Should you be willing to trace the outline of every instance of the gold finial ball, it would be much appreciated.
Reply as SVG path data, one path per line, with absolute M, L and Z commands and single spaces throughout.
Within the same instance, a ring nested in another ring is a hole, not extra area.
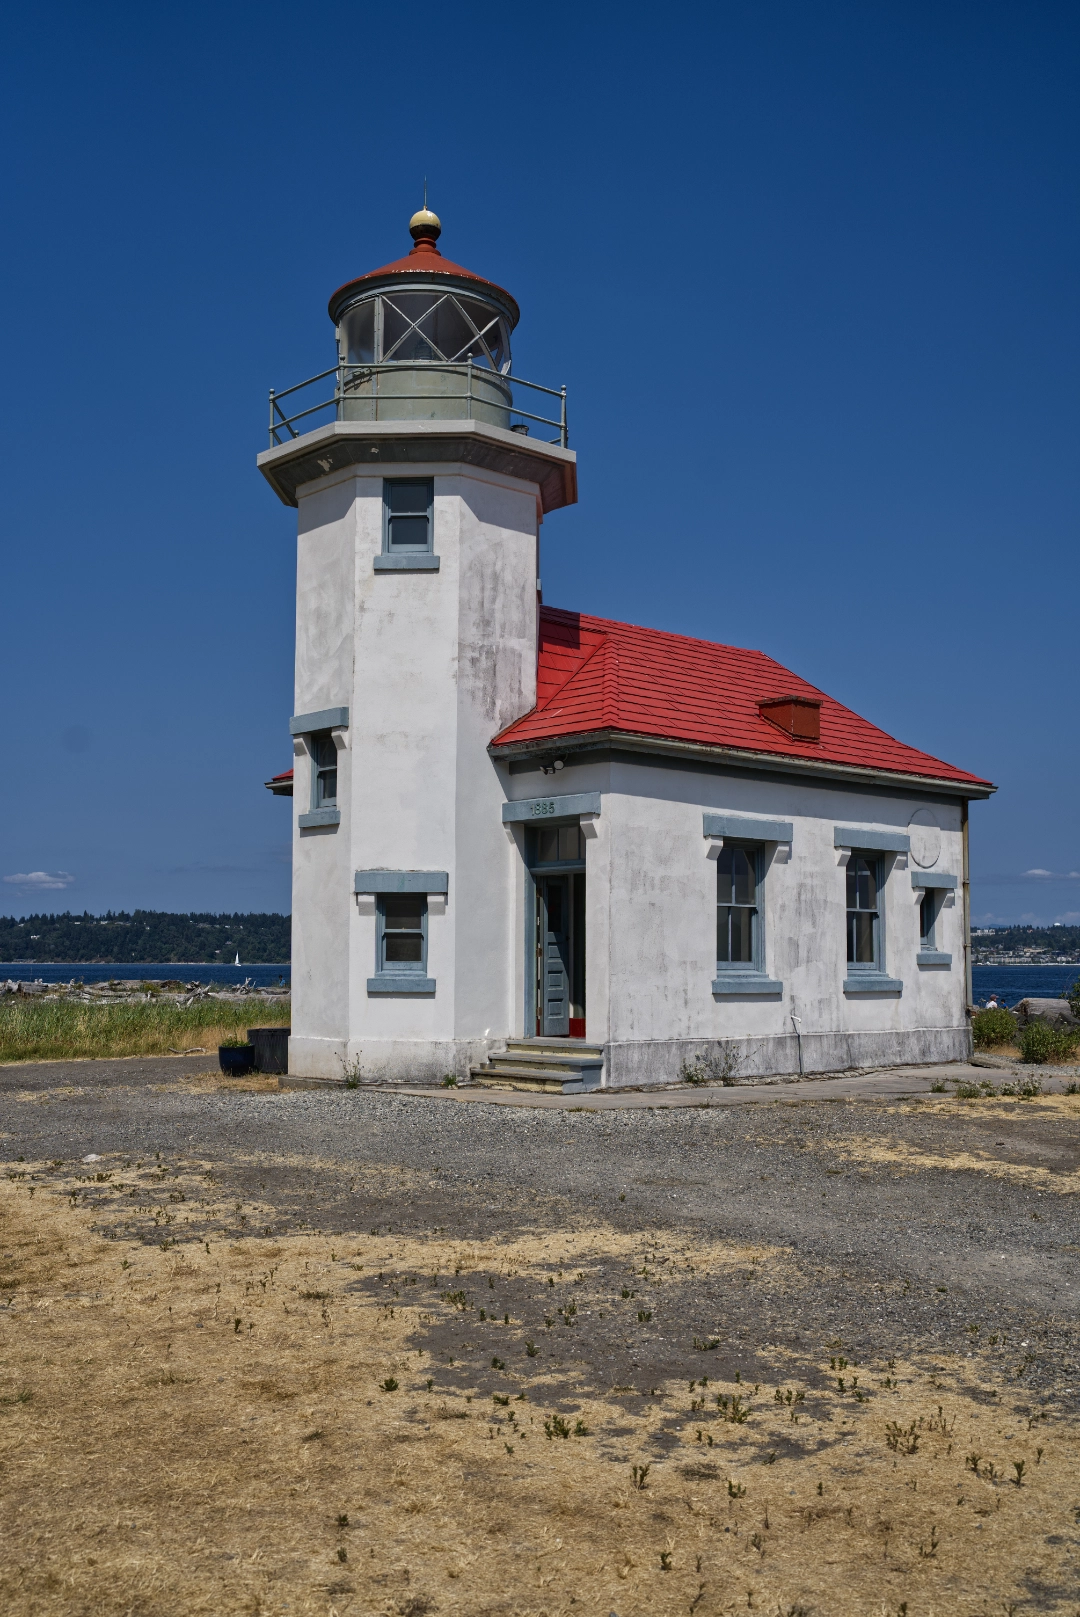
M 422 237 L 434 240 L 438 238 L 441 233 L 441 222 L 436 214 L 425 206 L 413 215 L 409 223 L 409 231 L 414 240 L 418 240 Z

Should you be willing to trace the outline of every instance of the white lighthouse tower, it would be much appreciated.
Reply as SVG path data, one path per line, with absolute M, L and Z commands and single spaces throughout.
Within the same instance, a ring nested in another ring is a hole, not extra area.
M 339 348 L 334 368 L 271 398 L 271 448 L 258 457 L 260 469 L 282 501 L 299 509 L 294 744 L 293 1002 L 290 1073 L 339 1082 L 346 1073 L 430 1081 L 467 1068 L 521 1028 L 524 937 L 514 896 L 520 861 L 499 813 L 507 793 L 487 748 L 493 736 L 534 706 L 536 697 L 539 525 L 545 513 L 576 501 L 576 458 L 567 446 L 564 391 L 526 385 L 511 374 L 510 341 L 520 313 L 509 293 L 440 255 L 440 220 L 425 208 L 409 222 L 414 245 L 406 257 L 345 284 L 329 300 Z

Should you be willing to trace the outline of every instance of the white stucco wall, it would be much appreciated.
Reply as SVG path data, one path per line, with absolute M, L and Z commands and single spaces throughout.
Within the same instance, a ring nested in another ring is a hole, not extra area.
M 675 1080 L 682 1062 L 728 1041 L 737 1041 L 741 1074 L 798 1072 L 800 1053 L 792 1017 L 800 1019 L 803 1071 L 830 1071 L 850 1066 L 961 1058 L 969 1053 L 961 889 L 945 898 L 937 923 L 937 950 L 953 955 L 950 967 L 919 965 L 919 891 L 912 886 L 913 861 L 905 854 L 883 854 L 884 971 L 903 983 L 902 993 L 846 994 L 846 870 L 833 836 L 836 825 L 907 833 L 916 810 L 933 816 L 941 832 L 934 870 L 962 877 L 961 805 L 956 799 L 737 771 L 726 772 L 618 757 L 609 762 L 567 766 L 557 775 L 559 794 L 600 790 L 603 808 L 587 842 L 587 1037 L 608 1047 L 604 1081 L 614 1085 Z M 765 972 L 784 985 L 780 996 L 715 995 L 716 871 L 703 830 L 703 813 L 712 811 L 792 821 L 793 843 L 771 849 L 761 892 Z M 508 795 L 519 799 L 545 795 L 552 783 L 537 771 L 507 774 Z
M 434 550 L 440 561 L 438 572 L 375 572 L 373 559 L 382 552 L 383 471 L 351 470 L 300 492 L 295 712 L 348 705 L 351 723 L 342 736 L 338 791 L 340 826 L 295 831 L 292 1072 L 299 1076 L 340 1078 L 344 1063 L 358 1062 L 365 1074 L 421 1079 L 462 1072 L 511 1029 L 513 873 L 500 816 L 503 788 L 486 751 L 492 735 L 535 702 L 536 636 L 537 488 L 494 472 L 418 463 L 394 467 L 394 474 L 434 478 Z M 437 983 L 434 995 L 373 995 L 366 986 L 376 967 L 376 900 L 352 894 L 354 870 L 448 871 L 449 895 L 429 899 L 427 973 Z M 300 745 L 293 822 L 309 803 L 307 747 Z
M 505 799 L 599 792 L 602 810 L 586 831 L 587 1038 L 604 1046 L 606 1084 L 674 1081 L 683 1062 L 723 1045 L 736 1049 L 742 1075 L 811 1071 L 960 1057 L 968 1053 L 961 893 L 944 900 L 936 946 L 953 957 L 948 968 L 919 966 L 918 900 L 908 856 L 884 855 L 885 972 L 903 983 L 900 994 L 846 995 L 845 870 L 833 840 L 835 825 L 906 832 L 917 813 L 941 828 L 935 870 L 962 875 L 961 803 L 945 795 L 624 754 L 566 765 L 555 778 L 489 758 L 490 738 L 535 703 L 538 488 L 507 476 L 457 465 L 419 463 L 395 466 L 392 474 L 434 477 L 437 572 L 375 572 L 382 545 L 382 468 L 352 467 L 299 490 L 295 713 L 348 706 L 350 725 L 337 733 L 339 825 L 300 830 L 297 819 L 310 805 L 311 759 L 303 737 L 295 742 L 292 1066 L 295 1076 L 340 1080 L 349 1062 L 369 1076 L 428 1081 L 466 1068 L 511 1035 L 533 1032 L 525 1012 L 527 883 L 522 830 L 500 823 Z M 762 893 L 765 971 L 784 986 L 776 997 L 714 995 L 716 874 L 701 820 L 709 810 L 792 821 L 793 840 L 771 852 Z M 376 962 L 376 900 L 352 893 L 355 870 L 447 871 L 449 894 L 429 899 L 427 973 L 437 984 L 433 995 L 369 993 Z

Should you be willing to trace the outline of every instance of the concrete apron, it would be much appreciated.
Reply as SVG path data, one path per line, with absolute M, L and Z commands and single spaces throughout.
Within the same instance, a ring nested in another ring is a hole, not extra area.
M 798 1103 L 802 1101 L 862 1099 L 878 1101 L 915 1097 L 930 1093 L 935 1083 L 976 1082 L 985 1079 L 987 1073 L 965 1062 L 929 1066 L 850 1073 L 831 1078 L 774 1081 L 760 1084 L 740 1083 L 733 1086 L 683 1086 L 652 1090 L 602 1090 L 569 1095 L 509 1090 L 427 1087 L 392 1084 L 364 1084 L 359 1087 L 371 1092 L 431 1098 L 469 1104 L 599 1111 L 632 1109 L 709 1108 L 760 1102 Z M 282 1088 L 342 1088 L 342 1084 L 282 1078 Z

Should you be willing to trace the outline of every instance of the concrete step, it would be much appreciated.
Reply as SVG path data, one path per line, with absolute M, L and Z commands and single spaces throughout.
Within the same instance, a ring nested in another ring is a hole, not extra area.
M 603 1061 L 603 1047 L 576 1041 L 525 1039 L 511 1039 L 503 1051 L 493 1052 L 483 1064 L 470 1069 L 470 1082 L 481 1087 L 505 1088 L 571 1094 L 599 1088 Z
M 486 1077 L 501 1076 L 524 1080 L 551 1081 L 559 1084 L 582 1076 L 576 1069 L 545 1064 L 527 1065 L 515 1061 L 507 1057 L 496 1055 L 481 1067 L 471 1069 Z
M 505 1052 L 494 1052 L 487 1059 L 492 1063 L 500 1063 L 511 1062 L 519 1065 L 558 1068 L 570 1068 L 576 1070 L 589 1066 L 597 1065 L 602 1062 L 602 1055 L 590 1056 L 570 1056 L 566 1054 L 547 1051 L 539 1051 L 510 1046 Z

